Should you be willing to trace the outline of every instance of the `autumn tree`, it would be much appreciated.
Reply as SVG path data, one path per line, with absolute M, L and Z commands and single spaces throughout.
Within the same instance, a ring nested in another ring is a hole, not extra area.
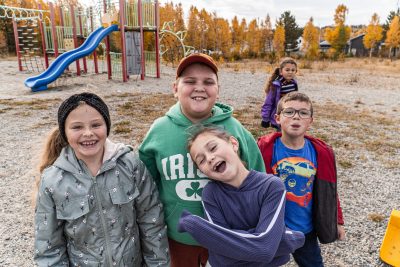
M 400 18 L 399 16 L 395 16 L 392 21 L 387 32 L 387 36 L 385 42 L 390 49 L 389 57 L 393 56 L 396 56 L 396 51 L 398 47 L 400 44 Z
M 243 20 L 241 24 L 240 25 L 237 16 L 235 16 L 232 20 L 231 24 L 232 24 L 231 28 L 232 36 L 232 40 L 233 52 L 232 56 L 236 59 L 240 59 L 241 57 L 243 47 L 242 46 L 244 42 L 245 34 L 243 26 Z
M 369 56 L 372 57 L 372 53 L 373 49 L 382 38 L 382 34 L 383 28 L 380 26 L 379 21 L 379 16 L 375 12 L 372 16 L 370 23 L 366 29 L 366 33 L 363 40 L 363 43 L 366 48 L 371 50 L 370 51 Z
M 302 33 L 301 29 L 297 25 L 295 17 L 289 12 L 291 11 L 285 11 L 281 16 L 277 22 L 277 25 L 280 25 L 284 27 L 285 31 L 285 51 L 290 51 L 296 48 L 298 44 L 297 40 L 298 40 Z
M 334 52 L 335 57 L 339 55 L 344 53 L 344 49 L 350 36 L 351 32 L 351 28 L 345 25 L 346 14 L 348 13 L 348 8 L 344 5 L 340 5 L 336 8 L 334 17 L 335 25 L 334 29 L 328 28 L 325 34 L 325 39 L 330 43 L 332 48 Z
M 284 26 L 278 25 L 275 30 L 274 34 L 273 43 L 274 50 L 278 55 L 280 57 L 284 56 L 285 50 L 285 30 Z
M 215 36 L 217 36 L 218 37 L 214 39 L 214 51 L 218 54 L 222 53 L 225 57 L 229 57 L 231 52 L 230 49 L 232 45 L 232 40 L 229 23 L 227 20 L 215 16 L 214 19 L 214 26 Z
M 313 19 L 312 16 L 304 28 L 303 33 L 303 44 L 302 48 L 305 52 L 305 56 L 309 59 L 313 59 L 317 58 L 319 51 L 319 32 L 318 28 L 315 27 L 313 23 Z
M 194 6 L 191 6 L 189 10 L 189 16 L 187 28 L 187 35 L 186 39 L 189 45 L 193 46 L 197 49 L 199 49 L 200 44 L 201 40 L 200 39 L 200 35 L 201 27 L 199 19 L 199 13 L 198 9 Z
M 271 20 L 269 15 L 267 15 L 264 21 L 263 20 L 260 26 L 261 33 L 260 36 L 260 49 L 263 55 L 264 54 L 268 52 L 271 52 L 273 48 L 273 32 Z
M 183 18 L 183 9 L 180 3 L 176 5 L 172 3 L 167 3 L 161 6 L 159 10 L 160 16 L 160 26 L 167 26 L 166 23 L 168 23 L 168 30 L 176 33 L 186 31 L 185 26 Z M 182 45 L 178 39 L 174 35 L 170 34 L 165 34 L 162 39 L 160 43 L 162 51 L 164 51 L 163 58 L 166 62 L 171 62 L 178 61 L 183 55 Z
M 400 16 L 400 8 L 399 8 L 395 11 L 390 11 L 384 24 L 382 25 L 383 29 L 383 38 L 385 41 L 386 37 L 386 34 L 389 29 L 391 23 L 394 17 L 399 16 Z
M 251 57 L 257 57 L 258 54 L 260 50 L 260 43 L 259 41 L 261 36 L 261 32 L 257 23 L 257 19 L 252 19 L 254 20 L 250 21 L 246 35 L 246 40 L 248 51 L 248 56 Z

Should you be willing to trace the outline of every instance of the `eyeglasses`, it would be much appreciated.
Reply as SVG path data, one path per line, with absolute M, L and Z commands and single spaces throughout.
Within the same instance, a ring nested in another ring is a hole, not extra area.
M 293 118 L 294 117 L 296 113 L 298 113 L 300 118 L 305 119 L 311 118 L 312 114 L 312 113 L 310 110 L 304 109 L 297 110 L 293 108 L 285 108 L 287 109 L 283 109 L 281 112 L 282 115 L 289 118 Z

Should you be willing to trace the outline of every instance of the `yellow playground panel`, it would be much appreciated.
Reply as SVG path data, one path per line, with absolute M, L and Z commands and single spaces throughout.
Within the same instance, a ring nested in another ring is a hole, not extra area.
M 400 267 L 400 210 L 393 210 L 390 217 L 384 238 L 381 246 L 380 253 L 380 258 L 385 262 L 395 267 Z

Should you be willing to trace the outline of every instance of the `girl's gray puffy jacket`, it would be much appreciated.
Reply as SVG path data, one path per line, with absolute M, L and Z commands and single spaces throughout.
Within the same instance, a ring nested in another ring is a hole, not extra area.
M 117 152 L 104 162 L 98 174 L 94 178 L 89 172 L 84 162 L 77 159 L 72 149 L 68 146 L 62 150 L 61 154 L 54 164 L 43 172 L 38 194 L 35 218 L 35 262 L 41 266 L 169 266 L 168 245 L 162 205 L 159 201 L 156 186 L 144 165 L 129 146 L 120 147 Z

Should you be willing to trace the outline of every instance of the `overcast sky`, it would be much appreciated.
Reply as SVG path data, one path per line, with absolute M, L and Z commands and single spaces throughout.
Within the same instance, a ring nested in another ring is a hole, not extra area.
M 345 0 L 341 1 L 321 0 L 227 0 L 174 0 L 174 4 L 182 3 L 184 11 L 184 19 L 187 20 L 189 9 L 192 4 L 199 9 L 205 8 L 208 12 L 217 12 L 217 16 L 230 20 L 236 15 L 240 19 L 245 18 L 247 23 L 253 19 L 264 19 L 268 13 L 274 26 L 280 15 L 286 11 L 290 11 L 295 18 L 298 25 L 302 28 L 310 17 L 314 17 L 314 26 L 325 26 L 334 24 L 333 17 L 336 9 L 339 4 L 345 4 L 349 10 L 346 20 L 346 24 L 351 25 L 368 24 L 374 12 L 378 14 L 380 18 L 380 22 L 384 23 L 390 11 L 397 10 L 400 0 Z M 162 4 L 172 1 L 162 0 L 158 0 Z

